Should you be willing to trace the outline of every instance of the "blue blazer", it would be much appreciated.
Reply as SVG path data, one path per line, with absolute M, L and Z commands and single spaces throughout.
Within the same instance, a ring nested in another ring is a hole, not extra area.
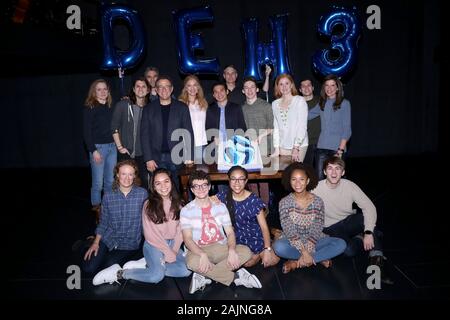
M 143 157 L 145 162 L 152 160 L 157 162 L 161 160 L 161 155 L 163 124 L 161 109 L 159 99 L 158 99 L 146 105 L 143 110 L 141 124 L 141 140 L 143 153 Z M 185 154 L 184 152 L 181 153 L 184 160 L 194 160 L 194 138 L 192 126 L 189 109 L 187 105 L 177 100 L 172 99 L 169 116 L 167 131 L 168 145 L 171 151 L 180 141 L 189 152 Z M 189 137 L 186 136 L 180 137 L 175 141 L 171 141 L 171 136 L 174 131 L 180 128 L 186 129 Z
M 241 129 L 245 132 L 247 130 L 243 113 L 241 106 L 234 103 L 228 101 L 225 107 L 225 121 L 226 129 L 231 129 L 236 130 Z M 220 120 L 220 109 L 216 102 L 215 102 L 209 106 L 206 113 L 206 125 L 205 123 L 206 130 L 211 129 L 215 129 L 219 130 Z

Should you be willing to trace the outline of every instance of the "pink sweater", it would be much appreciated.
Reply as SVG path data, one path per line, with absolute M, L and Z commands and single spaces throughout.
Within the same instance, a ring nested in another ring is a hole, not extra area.
M 149 219 L 146 212 L 148 201 L 146 201 L 143 208 L 143 231 L 145 239 L 149 244 L 158 249 L 164 254 L 164 258 L 167 263 L 171 263 L 176 261 L 176 256 L 180 248 L 182 241 L 182 235 L 179 220 L 172 220 L 172 212 L 167 213 L 168 210 L 165 210 L 168 221 L 161 224 L 156 224 Z M 172 247 L 167 244 L 166 240 L 170 240 L 171 239 L 175 240 Z

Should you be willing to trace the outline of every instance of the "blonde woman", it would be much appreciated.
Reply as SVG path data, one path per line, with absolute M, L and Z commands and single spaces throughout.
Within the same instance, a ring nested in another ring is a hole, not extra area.
M 193 75 L 188 75 L 184 81 L 184 86 L 178 99 L 188 105 L 194 134 L 194 142 L 195 148 L 194 153 L 195 163 L 202 163 L 203 157 L 203 152 L 204 148 L 207 144 L 207 138 L 205 128 L 206 114 L 206 110 L 208 106 L 207 102 L 204 96 L 204 93 L 199 80 L 197 76 Z
M 273 134 L 275 152 L 272 156 L 285 155 L 291 156 L 293 161 L 303 162 L 305 157 L 308 145 L 307 125 L 308 115 L 308 108 L 305 99 L 299 95 L 295 87 L 294 82 L 291 76 L 287 74 L 281 74 L 276 79 L 274 92 L 276 99 L 272 104 L 272 108 L 274 116 L 274 136 Z

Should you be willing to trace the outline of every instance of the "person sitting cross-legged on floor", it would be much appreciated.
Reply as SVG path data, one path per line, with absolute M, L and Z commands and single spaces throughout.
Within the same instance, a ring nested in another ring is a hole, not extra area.
M 291 193 L 282 199 L 279 204 L 279 209 L 281 225 L 283 230 L 283 236 L 274 242 L 273 246 L 275 253 L 279 256 L 289 260 L 283 264 L 283 273 L 287 273 L 297 268 L 309 267 L 319 262 L 327 268 L 331 266 L 331 259 L 339 255 L 345 250 L 346 246 L 345 241 L 339 238 L 329 237 L 325 235 L 322 231 L 324 223 L 324 205 L 322 199 L 309 191 L 317 185 L 317 178 L 312 167 L 298 162 L 294 162 L 287 167 L 283 173 L 282 179 L 282 183 L 285 189 Z
M 189 203 L 181 210 L 180 217 L 181 228 L 185 245 L 188 249 L 186 259 L 187 266 L 194 272 L 189 290 L 191 294 L 211 283 L 211 279 L 228 286 L 232 283 L 250 288 L 262 288 L 261 284 L 257 277 L 240 267 L 250 259 L 252 254 L 249 248 L 243 245 L 236 245 L 235 235 L 227 208 L 223 203 L 216 203 L 211 200 L 208 195 L 211 186 L 209 174 L 196 170 L 189 176 L 189 185 L 196 198 Z
M 244 267 L 251 267 L 260 262 L 265 267 L 275 266 L 279 261 L 279 257 L 276 256 L 272 249 L 269 229 L 266 221 L 265 212 L 265 204 L 259 197 L 245 188 L 248 180 L 248 173 L 246 169 L 240 166 L 233 166 L 228 170 L 229 188 L 227 192 L 220 191 L 216 196 L 227 206 L 236 236 L 237 243 L 248 246 L 252 252 L 252 258 L 244 264 Z
M 142 214 L 144 236 L 146 240 L 143 247 L 144 261 L 130 262 L 126 263 L 123 268 L 116 264 L 98 273 L 94 279 L 94 284 L 109 283 L 122 279 L 131 279 L 148 283 L 157 283 L 163 280 L 164 276 L 175 277 L 188 277 L 192 272 L 187 269 L 183 252 L 180 248 L 183 240 L 179 221 L 180 211 L 182 206 L 182 202 L 173 182 L 170 171 L 163 168 L 157 168 L 151 176 L 149 198 L 145 203 Z

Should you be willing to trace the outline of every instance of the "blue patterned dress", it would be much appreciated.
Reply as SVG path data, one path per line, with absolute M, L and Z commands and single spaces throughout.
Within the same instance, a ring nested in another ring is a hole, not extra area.
M 248 246 L 254 254 L 259 254 L 264 248 L 264 241 L 261 229 L 257 220 L 257 216 L 265 206 L 264 202 L 258 197 L 252 193 L 244 201 L 234 201 L 235 213 L 235 218 L 236 226 L 235 224 L 236 243 Z M 226 192 L 221 191 L 217 195 L 221 202 L 226 203 Z

